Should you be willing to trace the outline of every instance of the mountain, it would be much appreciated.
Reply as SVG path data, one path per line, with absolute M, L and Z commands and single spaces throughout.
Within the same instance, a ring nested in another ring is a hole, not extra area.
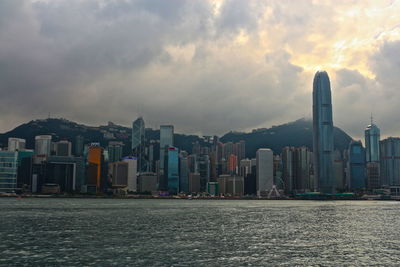
M 0 147 L 7 147 L 8 137 L 14 137 L 26 139 L 26 148 L 34 148 L 34 139 L 36 135 L 40 135 L 49 134 L 53 136 L 53 141 L 66 140 L 74 141 L 76 136 L 80 135 L 83 136 L 85 143 L 97 142 L 106 148 L 108 141 L 120 141 L 124 142 L 124 155 L 129 155 L 131 144 L 131 128 L 118 125 L 110 122 L 106 125 L 94 127 L 76 123 L 65 119 L 52 119 L 35 120 L 25 123 L 6 133 L 0 134 Z M 283 147 L 288 146 L 307 146 L 312 149 L 312 121 L 303 119 L 277 126 L 274 126 L 268 129 L 258 129 L 248 133 L 230 132 L 221 137 L 221 142 L 237 142 L 242 140 L 246 141 L 246 156 L 250 158 L 255 156 L 255 153 L 258 148 L 270 148 L 276 153 L 280 153 Z M 193 135 L 175 134 L 174 138 L 175 146 L 182 150 L 185 150 L 191 153 L 193 143 L 198 142 L 203 146 L 207 146 L 210 144 L 201 137 Z M 335 148 L 342 150 L 347 148 L 352 138 L 339 128 L 334 127 L 334 138 Z M 159 140 L 159 130 L 155 130 L 148 128 L 146 130 L 146 137 L 150 140 Z M 155 158 L 158 158 L 157 150 L 158 143 L 156 143 Z
M 8 132 L 0 134 L 0 147 L 7 147 L 9 137 L 14 137 L 26 139 L 26 147 L 30 149 L 34 148 L 35 136 L 40 135 L 52 135 L 52 141 L 67 140 L 73 142 L 75 141 L 75 137 L 79 135 L 83 136 L 85 144 L 93 142 L 100 143 L 101 146 L 106 147 L 109 141 L 121 141 L 125 144 L 124 149 L 124 155 L 129 155 L 131 146 L 131 128 L 118 125 L 110 122 L 106 125 L 94 127 L 76 123 L 65 119 L 49 118 L 50 119 L 33 120 L 27 123 L 23 124 Z M 193 135 L 175 134 L 174 139 L 175 145 L 179 148 L 191 152 L 193 142 L 198 142 L 203 145 L 205 145 L 204 139 Z M 150 140 L 159 140 L 159 130 L 154 130 L 150 128 L 146 128 L 146 137 Z M 157 148 L 154 152 L 158 152 Z M 157 153 L 154 157 L 158 157 Z M 156 142 L 156 149 L 158 145 Z
M 277 126 L 273 126 L 267 130 L 266 128 L 253 130 L 251 133 L 245 133 L 231 132 L 224 135 L 221 139 L 222 142 L 237 142 L 243 140 L 246 142 L 246 157 L 254 157 L 258 148 L 270 148 L 276 153 L 280 153 L 285 146 L 295 146 L 293 147 L 308 146 L 312 151 L 312 130 L 313 126 L 311 120 L 299 119 L 299 120 L 281 125 Z M 352 138 L 342 130 L 340 128 L 334 127 L 334 145 L 335 149 L 343 150 L 348 148 L 348 146 Z

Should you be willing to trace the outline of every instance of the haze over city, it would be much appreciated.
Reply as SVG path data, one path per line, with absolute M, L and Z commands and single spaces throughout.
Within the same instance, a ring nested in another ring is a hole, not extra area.
M 354 137 L 362 138 L 364 127 L 369 124 L 371 112 L 382 130 L 382 137 L 400 134 L 397 117 L 400 92 L 398 52 L 400 48 L 399 1 L 182 1 L 178 0 L 114 1 L 33 1 L 13 0 L 0 2 L 0 74 L 1 106 L 0 131 L 5 132 L 26 121 L 49 116 L 61 117 L 93 125 L 104 124 L 109 121 L 128 126 L 138 115 L 145 116 L 148 126 L 157 128 L 160 124 L 173 123 L 177 132 L 208 134 L 222 134 L 231 130 L 247 130 L 284 123 L 303 117 L 311 118 L 312 77 L 319 68 L 329 72 L 332 84 L 333 122 Z

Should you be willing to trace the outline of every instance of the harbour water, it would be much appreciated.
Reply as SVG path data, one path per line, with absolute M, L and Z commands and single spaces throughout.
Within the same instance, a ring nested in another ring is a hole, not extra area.
M 27 198 L 20 200 L 12 198 L 0 198 L 0 266 L 11 266 L 204 266 L 320 266 L 369 265 L 394 266 L 400 264 L 400 202 L 350 201 L 268 201 L 246 200 L 168 200 L 98 199 L 43 199 Z

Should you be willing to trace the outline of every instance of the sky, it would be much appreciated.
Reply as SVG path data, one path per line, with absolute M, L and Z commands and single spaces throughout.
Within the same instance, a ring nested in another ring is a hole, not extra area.
M 208 0 L 59 0 L 55 1 L 1 0 L 0 8 L 0 132 L 4 132 L 33 119 L 60 117 L 90 125 L 105 124 L 109 121 L 127 126 L 139 116 L 143 116 L 147 126 L 156 128 L 163 124 L 174 124 L 176 132 L 192 134 L 220 135 L 232 130 L 243 131 L 285 123 L 304 117 L 311 118 L 312 108 L 312 81 L 316 70 L 327 70 L 331 80 L 334 124 L 355 138 L 362 138 L 364 129 L 370 122 L 371 113 L 383 136 L 400 136 L 399 106 L 400 102 L 400 1 L 337 0 L 333 1 L 289 0 Z

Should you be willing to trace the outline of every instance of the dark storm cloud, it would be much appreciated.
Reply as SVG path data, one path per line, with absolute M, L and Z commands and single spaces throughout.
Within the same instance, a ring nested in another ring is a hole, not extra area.
M 102 4 L 95 1 L 56 1 L 32 3 L 25 1 L 16 1 L 2 1 L 0 10 L 4 12 L 0 26 L 1 45 L 0 50 L 0 89 L 3 95 L 1 109 L 6 116 L 2 116 L 3 127 L 14 126 L 9 121 L 14 117 L 23 120 L 31 114 L 33 118 L 52 112 L 59 116 L 69 116 L 79 120 L 81 116 L 94 120 L 94 123 L 105 122 L 99 108 L 113 99 L 109 92 L 116 88 L 101 88 L 101 80 L 110 75 L 123 75 L 145 66 L 157 58 L 163 51 L 163 46 L 168 42 L 183 42 L 178 39 L 174 40 L 174 35 L 179 35 L 180 30 L 175 24 L 182 19 L 181 11 L 186 8 L 204 9 L 206 6 L 200 3 L 196 6 L 191 4 L 184 5 L 182 1 L 162 1 L 110 1 Z M 86 116 L 85 104 L 93 115 L 99 112 L 97 117 Z M 81 115 L 79 108 L 75 103 L 83 105 Z M 90 88 L 94 82 L 98 88 Z M 195 33 L 197 28 L 191 28 Z
M 227 32 L 227 39 L 233 41 L 229 31 L 239 27 L 249 29 L 255 27 L 257 22 L 251 16 L 250 9 L 244 1 L 228 1 L 221 8 L 221 16 L 213 21 L 211 4 L 201 1 L 74 1 L 53 1 L 32 3 L 25 1 L 5 1 L 2 10 L 12 11 L 9 22 L 1 27 L 2 40 L 7 39 L 7 33 L 13 31 L 13 38 L 0 48 L 1 62 L 1 91 L 6 97 L 1 100 L 2 112 L 8 115 L 2 118 L 2 128 L 14 126 L 10 119 L 20 122 L 29 119 L 52 114 L 94 124 L 112 120 L 126 124 L 141 112 L 154 125 L 166 122 L 176 123 L 178 129 L 196 132 L 214 132 L 221 133 L 230 129 L 256 126 L 266 120 L 258 111 L 265 108 L 249 97 L 252 92 L 257 93 L 264 92 L 268 85 L 263 82 L 260 76 L 255 76 L 254 85 L 238 84 L 238 78 L 244 74 L 253 75 L 246 70 L 252 69 L 255 73 L 258 66 L 241 66 L 238 58 L 234 66 L 224 61 L 219 65 L 212 61 L 204 59 L 213 54 L 215 47 L 206 40 L 226 39 L 223 35 L 215 35 L 219 28 Z M 189 44 L 194 44 L 194 57 L 186 62 L 175 61 L 166 47 L 184 51 Z M 272 75 L 266 74 L 265 81 L 269 76 L 277 83 L 282 80 L 279 73 Z M 13 18 L 24 18 L 19 23 Z M 278 61 L 272 64 L 288 64 Z M 279 105 L 270 102 L 269 107 Z M 19 102 L 18 108 L 14 105 Z

